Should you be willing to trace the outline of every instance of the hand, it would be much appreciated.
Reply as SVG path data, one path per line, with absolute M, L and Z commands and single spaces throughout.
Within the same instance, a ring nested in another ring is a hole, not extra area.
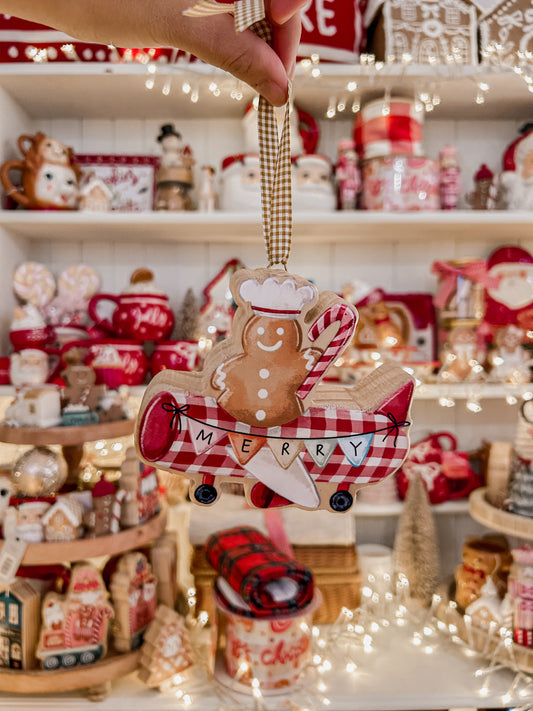
M 288 86 L 287 78 L 293 76 L 301 30 L 300 9 L 306 4 L 306 0 L 265 0 L 266 13 L 273 27 L 273 47 L 271 48 L 249 30 L 235 34 L 233 17 L 227 14 L 199 18 L 183 17 L 183 11 L 194 4 L 193 0 L 100 0 L 0 0 L 0 11 L 56 28 L 82 41 L 116 45 L 118 47 L 178 47 L 213 65 L 229 72 L 254 88 L 274 105 L 282 105 L 287 100 Z

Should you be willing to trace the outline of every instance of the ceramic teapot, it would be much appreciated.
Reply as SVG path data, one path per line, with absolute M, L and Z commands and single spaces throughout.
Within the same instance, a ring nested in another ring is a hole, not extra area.
M 73 150 L 54 138 L 49 137 L 39 131 L 34 135 L 21 135 L 18 140 L 18 146 L 23 158 L 19 160 L 9 160 L 0 167 L 0 180 L 8 196 L 27 209 L 77 209 L 79 193 L 78 182 L 80 174 L 80 168 L 72 162 Z M 10 171 L 20 171 L 21 175 L 19 185 L 13 184 L 10 177 Z
M 98 327 L 118 338 L 132 339 L 137 342 L 150 341 L 158 341 L 168 338 L 174 326 L 174 315 L 169 304 L 168 297 L 154 286 L 152 271 L 146 269 L 138 269 L 132 275 L 128 287 L 119 295 L 102 293 L 94 295 L 89 302 L 88 310 L 90 316 Z M 98 312 L 98 304 L 104 301 L 113 302 L 117 305 L 112 312 L 111 320 L 101 317 Z

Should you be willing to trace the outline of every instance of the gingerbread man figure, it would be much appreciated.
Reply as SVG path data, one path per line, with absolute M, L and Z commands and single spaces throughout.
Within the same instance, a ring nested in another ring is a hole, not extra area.
M 303 334 L 298 318 L 303 307 L 316 298 L 313 286 L 298 287 L 294 279 L 270 277 L 261 284 L 256 279 L 249 279 L 240 284 L 240 297 L 251 304 L 252 313 L 243 330 L 242 339 L 243 353 L 220 365 L 214 373 L 211 384 L 217 390 L 222 390 L 218 402 L 226 411 L 240 421 L 257 426 L 268 427 L 286 423 L 299 416 L 304 408 L 296 392 L 323 353 L 317 348 L 302 348 Z

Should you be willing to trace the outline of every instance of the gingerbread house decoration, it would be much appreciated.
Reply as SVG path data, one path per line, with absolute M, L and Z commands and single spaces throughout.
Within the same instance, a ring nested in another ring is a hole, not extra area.
M 7 587 L 0 589 L 0 666 L 15 669 L 29 669 L 35 666 L 35 649 L 37 644 L 39 633 L 40 603 L 40 593 L 37 587 L 30 581 L 19 578 Z
M 24 387 L 17 393 L 15 401 L 7 408 L 5 419 L 7 425 L 14 426 L 38 427 L 42 428 L 58 426 L 61 422 L 61 409 L 59 388 L 52 385 Z
M 74 498 L 70 496 L 61 496 L 47 511 L 42 520 L 44 528 L 44 536 L 47 541 L 70 541 L 75 540 L 81 536 L 82 530 L 83 509 L 80 503 Z
M 154 618 L 156 611 L 156 580 L 146 556 L 139 552 L 132 552 L 124 555 L 120 558 L 115 571 L 111 576 L 110 589 L 116 614 L 113 632 L 114 648 L 120 652 L 126 652 L 139 648 L 142 644 L 144 631 Z
M 139 678 L 151 687 L 158 687 L 175 675 L 180 674 L 193 665 L 188 633 L 183 617 L 173 610 L 165 605 L 160 605 L 157 609 L 156 615 L 145 634 L 140 661 Z
M 474 4 L 460 0 L 422 0 L 370 0 L 365 15 L 368 36 L 367 51 L 375 54 L 377 59 L 400 62 L 408 56 L 413 64 L 439 63 L 444 64 L 474 65 L 478 64 L 477 30 L 477 13 Z
M 465 613 L 471 616 L 473 623 L 481 627 L 488 628 L 491 623 L 495 623 L 499 626 L 502 624 L 503 618 L 501 606 L 501 600 L 496 586 L 490 577 L 489 577 L 481 589 L 481 595 L 466 608 Z
M 533 50 L 533 7 L 530 0 L 504 0 L 503 2 L 495 0 L 481 0 L 480 6 L 484 13 L 480 20 L 481 55 L 483 63 L 513 67 L 525 59 Z
M 87 211 L 110 211 L 113 194 L 104 181 L 94 176 L 93 176 L 80 188 L 79 201 L 79 209 Z

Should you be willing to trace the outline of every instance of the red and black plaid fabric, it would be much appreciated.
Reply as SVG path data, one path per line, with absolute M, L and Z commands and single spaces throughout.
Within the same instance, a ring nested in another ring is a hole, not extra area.
M 230 610 L 239 614 L 252 617 L 267 617 L 292 613 L 303 609 L 312 601 L 314 593 L 313 578 L 310 570 L 293 560 L 276 548 L 272 541 L 256 529 L 249 527 L 236 527 L 218 532 L 210 537 L 206 545 L 206 556 L 209 563 L 241 597 L 251 611 L 235 608 L 225 597 L 224 601 Z M 274 600 L 268 589 L 268 584 L 281 579 L 288 578 L 296 583 L 297 591 L 294 596 L 284 601 Z

